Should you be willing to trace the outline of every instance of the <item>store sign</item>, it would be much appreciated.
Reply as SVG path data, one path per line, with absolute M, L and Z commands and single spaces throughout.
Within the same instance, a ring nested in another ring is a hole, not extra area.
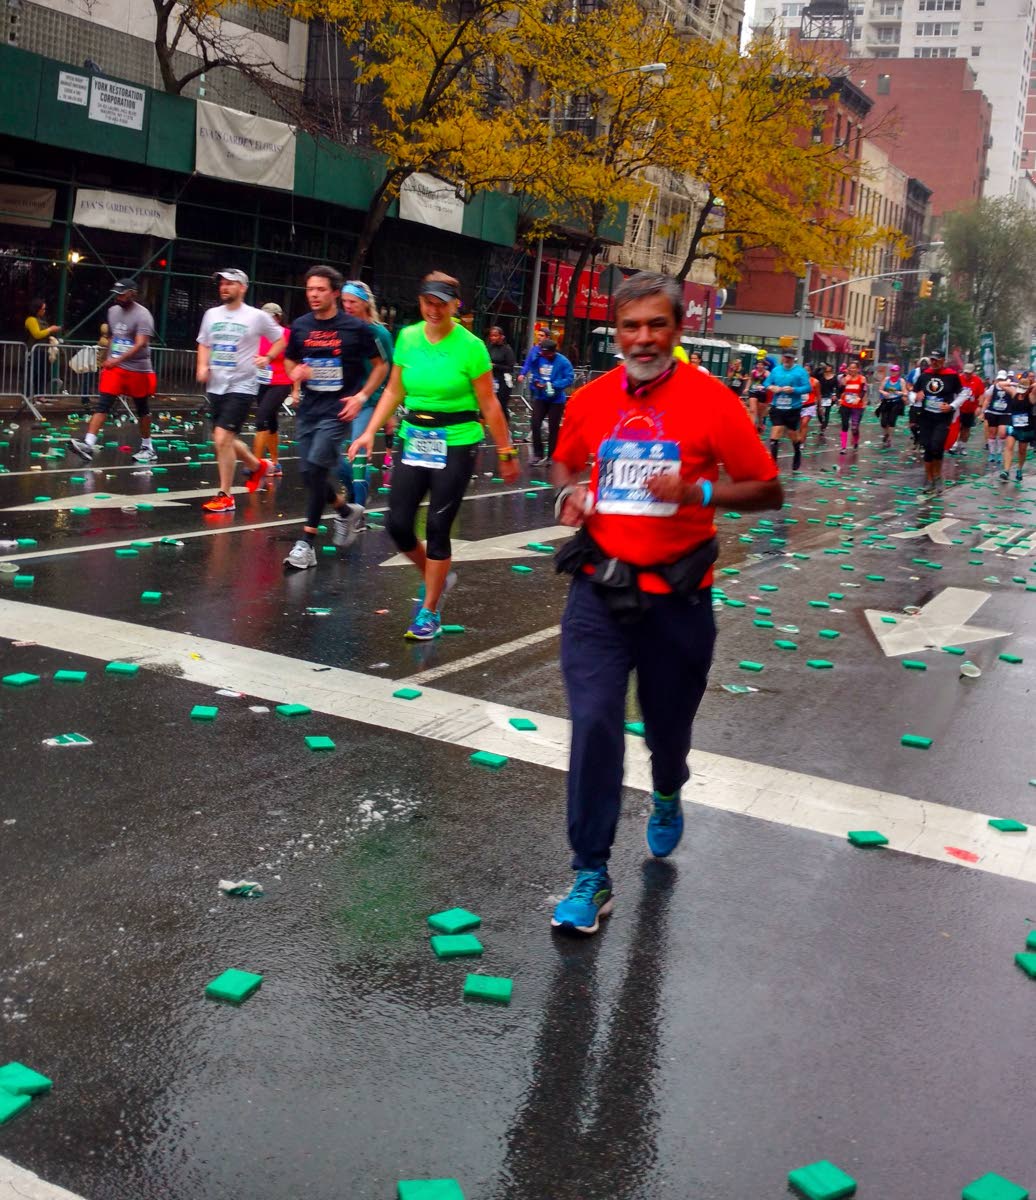
M 294 127 L 284 123 L 247 114 L 198 99 L 196 103 L 196 149 L 195 168 L 198 173 L 228 180 L 287 190 L 293 190 L 295 171 L 296 135 Z
M 399 204 L 399 214 L 401 219 L 417 222 L 458 233 L 462 232 L 464 208 L 464 201 L 458 197 L 456 186 L 424 173 L 414 173 L 405 180 L 400 191 Z
M 608 294 L 606 289 L 601 287 L 601 272 L 584 270 L 581 274 L 578 286 L 574 312 L 574 318 L 587 318 L 604 321 L 608 319 Z M 574 266 L 553 260 L 550 264 L 550 275 L 548 281 L 548 316 L 565 316 L 569 291 L 572 286 Z
M 846 328 L 846 321 L 840 318 L 824 317 L 821 324 L 823 330 L 837 330 L 844 331 Z
M 88 103 L 89 95 L 89 77 L 61 71 L 58 77 L 57 99 L 61 102 L 69 103 L 85 107 Z
M 109 191 L 79 188 L 77 192 L 73 224 L 171 239 L 176 238 L 176 205 L 149 198 Z
M 91 82 L 89 106 L 89 119 L 129 129 L 142 130 L 146 98 L 146 92 L 141 88 L 94 76 Z
M 56 198 L 56 189 L 39 188 L 8 184 L 0 184 L 0 224 L 13 224 L 45 228 L 49 228 L 53 220 Z

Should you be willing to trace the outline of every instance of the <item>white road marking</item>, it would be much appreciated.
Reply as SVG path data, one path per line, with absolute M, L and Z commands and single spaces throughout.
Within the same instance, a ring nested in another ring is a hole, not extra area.
M 136 541 L 151 540 L 157 543 L 164 537 L 180 540 L 244 532 L 253 530 L 302 524 L 303 517 L 300 515 L 273 521 L 244 524 L 229 524 L 208 529 L 160 534 L 143 533 L 134 538 L 86 545 L 74 545 L 51 549 L 18 552 L 0 556 L 0 562 L 18 562 L 85 553 L 93 551 L 129 547 Z M 503 491 L 469 494 L 464 497 L 464 502 L 504 497 L 523 493 L 526 489 L 520 488 Z M 386 513 L 387 507 L 367 509 L 368 515 Z M 27 506 L 31 508 L 42 508 L 43 504 Z M 421 507 L 428 506 L 426 501 Z
M 968 625 L 968 621 L 991 595 L 987 592 L 949 586 L 914 614 L 866 609 L 865 614 L 871 630 L 886 656 L 896 656 L 949 645 L 956 646 L 1007 636 L 1011 632 Z M 882 622 L 883 617 L 894 617 L 896 624 Z
M 566 719 L 429 688 L 414 702 L 391 697 L 400 682 L 185 634 L 16 601 L 0 600 L 0 637 L 30 641 L 80 658 L 132 660 L 150 668 L 216 689 L 225 688 L 271 703 L 298 702 L 322 714 L 464 747 L 486 751 L 565 772 L 571 727 Z M 891 849 L 1036 883 L 1036 829 L 1010 836 L 991 830 L 984 814 L 701 751 L 689 756 L 695 773 L 685 798 L 705 806 L 841 838 L 851 829 L 878 829 L 888 837 Z M 643 739 L 627 737 L 625 785 L 644 792 L 651 792 L 650 759 Z M 522 716 L 536 722 L 536 731 L 518 732 L 509 725 L 509 718 Z M 977 863 L 962 863 L 947 853 L 947 846 L 976 853 Z
M 559 636 L 561 631 L 560 625 L 556 625 L 469 656 L 433 667 L 406 678 L 402 682 L 409 686 L 427 682 L 445 675 L 460 672 L 498 659 Z
M 149 504 L 154 508 L 187 507 L 187 500 L 213 496 L 218 487 L 214 484 L 203 488 L 172 491 L 165 493 L 137 493 L 128 495 L 105 492 L 80 494 L 3 508 L 0 512 L 37 511 L 41 512 L 69 510 L 76 507 L 88 507 L 92 509 L 117 509 L 141 503 Z M 233 494 L 244 494 L 248 491 L 243 485 L 231 488 Z
M 920 528 L 892 534 L 892 538 L 908 540 L 928 537 L 932 542 L 942 545 L 951 545 L 952 541 L 945 532 L 952 526 L 959 524 L 959 519 L 951 517 L 932 522 Z
M 82 1198 L 59 1186 L 48 1183 L 32 1172 L 24 1169 L 4 1157 L 0 1157 L 0 1200 L 82 1200 Z
M 92 472 L 107 474 L 117 471 L 134 471 L 153 470 L 156 465 L 167 470 L 177 467 L 185 468 L 197 463 L 197 459 L 174 460 L 167 458 L 155 464 L 146 464 L 134 463 L 118 465 L 105 465 L 82 462 L 78 467 L 66 468 L 44 468 L 40 470 L 29 469 L 3 472 L 0 476 L 0 480 L 24 476 L 74 475 Z M 297 460 L 296 456 L 279 456 L 279 462 L 283 463 Z M 206 460 L 203 467 L 207 464 L 215 465 L 214 460 Z M 154 437 L 157 441 L 162 435 L 155 434 Z
M 576 530 L 571 527 L 557 525 L 538 529 L 514 532 L 475 541 L 468 541 L 452 538 L 452 562 L 457 563 L 480 561 L 507 560 L 520 557 L 547 558 L 545 553 L 525 548 L 527 543 L 553 541 L 570 537 Z M 405 555 L 398 554 L 379 564 L 384 567 L 413 565 Z

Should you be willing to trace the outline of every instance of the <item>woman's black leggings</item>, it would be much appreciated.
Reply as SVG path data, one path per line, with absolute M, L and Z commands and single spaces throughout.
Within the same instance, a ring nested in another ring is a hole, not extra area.
M 292 393 L 291 385 L 270 384 L 265 386 L 260 392 L 257 406 L 255 422 L 257 432 L 267 432 L 277 435 L 278 429 L 278 414 L 283 402 Z
M 425 497 L 429 498 L 426 528 L 426 553 L 430 560 L 446 560 L 452 556 L 450 532 L 474 469 L 477 449 L 475 445 L 447 446 L 447 459 L 445 467 L 438 469 L 410 466 L 398 461 L 392 472 L 387 529 L 398 549 L 406 554 L 417 546 L 416 519 L 418 510 Z

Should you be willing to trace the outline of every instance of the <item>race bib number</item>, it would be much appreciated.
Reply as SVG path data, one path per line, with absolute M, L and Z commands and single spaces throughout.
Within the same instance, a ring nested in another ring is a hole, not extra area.
M 1026 413 L 1022 414 L 1014 414 L 1012 417 L 1012 425 L 1016 428 L 1025 428 L 1029 426 L 1030 420 L 1030 415 Z
M 944 401 L 938 396 L 926 396 L 924 400 L 924 407 L 925 411 L 936 414 L 943 415 L 943 405 Z
M 305 385 L 310 391 L 324 392 L 340 391 L 343 386 L 343 374 L 341 361 L 337 358 L 306 358 L 302 361 L 313 372 Z
M 447 453 L 446 431 L 444 428 L 434 429 L 420 429 L 407 425 L 402 460 L 405 465 L 430 469 L 442 469 L 446 467 Z
M 596 509 L 599 513 L 664 517 L 676 514 L 677 503 L 658 501 L 646 487 L 648 480 L 657 475 L 680 475 L 680 456 L 678 443 L 663 441 L 634 441 L 610 439 L 601 443 L 598 454 L 598 489 Z
M 1008 407 L 1008 402 L 1006 397 L 997 397 L 992 400 L 990 407 L 994 412 L 1006 412 Z
M 234 341 L 219 341 L 213 343 L 211 350 L 210 366 L 223 369 L 233 369 L 237 363 L 238 342 Z
M 786 393 L 779 393 L 774 396 L 772 407 L 776 410 L 787 411 L 800 406 L 800 401 L 794 394 Z
M 122 337 L 113 337 L 110 347 L 110 355 L 113 357 L 123 355 L 132 348 L 134 341 L 130 339 Z
M 268 365 L 258 369 L 258 383 L 263 386 L 272 384 L 273 371 L 272 366 Z

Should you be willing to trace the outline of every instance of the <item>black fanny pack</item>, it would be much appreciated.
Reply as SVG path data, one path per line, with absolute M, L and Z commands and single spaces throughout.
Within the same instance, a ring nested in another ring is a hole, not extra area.
M 554 560 L 556 572 L 576 576 L 584 576 L 598 589 L 610 612 L 620 622 L 638 620 L 647 610 L 650 601 L 640 586 L 640 575 L 647 573 L 661 576 L 676 595 L 686 598 L 694 597 L 700 589 L 702 581 L 718 557 L 718 541 L 714 537 L 696 547 L 686 555 L 670 563 L 638 566 L 613 557 L 607 557 L 583 526 L 556 552 Z M 588 565 L 593 572 L 584 571 Z
M 453 426 L 479 420 L 480 416 L 479 410 L 469 410 L 461 412 L 440 412 L 432 413 L 408 410 L 404 419 L 407 423 L 420 428 L 435 428 Z

